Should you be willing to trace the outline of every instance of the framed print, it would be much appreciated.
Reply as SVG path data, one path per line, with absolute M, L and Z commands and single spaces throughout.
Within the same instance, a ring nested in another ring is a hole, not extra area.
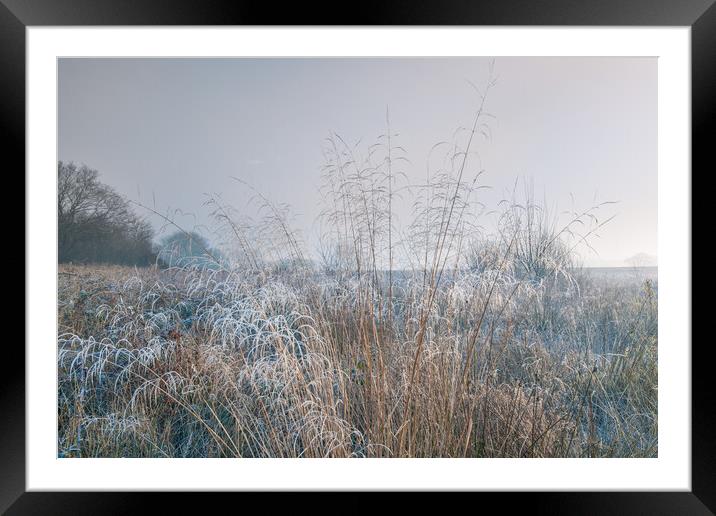
M 712 120 L 716 10 L 709 1 L 659 6 L 638 1 L 594 6 L 567 3 L 491 6 L 453 4 L 383 5 L 346 21 L 313 7 L 272 13 L 251 3 L 150 5 L 85 2 L 4 2 L 2 8 L 3 118 L 17 167 L 26 170 L 26 348 L 7 362 L 18 365 L 4 377 L 3 506 L 11 514 L 78 510 L 89 503 L 109 512 L 135 510 L 142 499 L 119 491 L 365 490 L 370 491 L 529 491 L 527 502 L 550 513 L 627 512 L 710 514 L 716 503 L 707 351 L 692 336 L 692 168 L 707 166 L 706 136 Z

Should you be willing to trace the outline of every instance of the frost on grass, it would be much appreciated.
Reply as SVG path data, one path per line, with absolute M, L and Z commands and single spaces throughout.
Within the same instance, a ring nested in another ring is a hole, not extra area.
M 200 260 L 166 263 L 161 267 L 62 266 L 58 295 L 59 455 L 63 457 L 649 457 L 657 456 L 657 283 L 651 280 L 609 281 L 586 274 L 577 264 L 575 248 L 584 246 L 609 219 L 606 202 L 556 215 L 535 202 L 530 187 L 518 196 L 518 185 L 491 211 L 482 204 L 483 172 L 477 147 L 492 136 L 486 99 L 495 82 L 492 68 L 469 124 L 431 149 L 424 180 L 406 184 L 406 155 L 390 128 L 371 147 L 350 144 L 333 132 L 326 141 L 323 173 L 320 259 L 313 262 L 300 235 L 291 228 L 290 210 L 237 179 L 239 187 L 252 193 L 260 214 L 254 221 L 242 216 L 217 195 L 205 202 L 225 244 L 220 253 L 208 248 Z M 407 203 L 410 219 L 398 222 L 396 203 Z M 173 220 L 137 203 L 187 235 Z M 494 231 L 486 231 L 482 222 L 492 217 Z
M 407 278 L 393 291 L 392 307 L 371 308 L 370 283 L 358 277 L 336 278 L 315 269 L 301 279 L 245 274 L 188 269 L 176 276 L 160 270 L 138 272 L 134 269 L 75 267 L 75 283 L 96 283 L 100 272 L 111 287 L 78 299 L 83 290 L 73 283 L 63 283 L 61 319 L 93 333 L 65 331 L 58 336 L 60 456 L 221 457 L 566 456 L 654 456 L 656 452 L 656 296 L 650 283 L 600 287 L 581 277 L 581 288 L 545 297 L 546 283 L 518 279 L 515 274 L 491 268 L 467 270 L 438 286 L 428 307 L 421 278 Z M 545 303 L 560 303 L 557 310 Z

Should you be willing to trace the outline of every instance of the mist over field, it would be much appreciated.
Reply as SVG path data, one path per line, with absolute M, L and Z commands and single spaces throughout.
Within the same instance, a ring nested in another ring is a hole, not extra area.
M 60 60 L 60 149 L 58 165 L 58 457 L 657 457 L 658 275 L 656 248 L 655 60 L 620 58 L 534 58 L 330 59 Z M 90 119 L 106 121 L 90 129 Z
M 278 204 L 290 205 L 292 228 L 306 241 L 307 252 L 315 259 L 325 221 L 319 216 L 326 208 L 322 192 L 327 138 L 338 136 L 365 157 L 390 123 L 394 147 L 402 147 L 405 161 L 396 162 L 396 170 L 406 175 L 400 186 L 424 184 L 428 167 L 433 174 L 440 166 L 446 149 L 433 147 L 440 142 L 452 142 L 456 131 L 468 128 L 492 58 L 447 58 L 151 59 L 61 59 L 59 63 L 59 160 L 86 165 L 99 171 L 101 180 L 125 197 L 172 214 L 186 229 L 198 228 L 213 244 L 212 219 L 203 204 L 209 195 L 218 195 L 246 217 L 261 217 L 254 193 L 231 178 L 240 178 Z M 657 67 L 655 58 L 537 58 L 501 57 L 495 60 L 496 85 L 488 101 L 489 141 L 479 134 L 469 166 L 471 174 L 481 171 L 479 200 L 487 207 L 479 222 L 493 232 L 498 221 L 490 212 L 513 191 L 516 179 L 531 184 L 535 199 L 554 215 L 585 208 L 603 201 L 619 201 L 603 210 L 602 216 L 618 216 L 589 242 L 593 249 L 580 245 L 576 250 L 585 266 L 631 266 L 624 261 L 640 252 L 656 257 L 657 185 Z M 395 195 L 392 205 L 396 227 L 406 227 L 413 218 L 412 196 Z M 165 221 L 143 210 L 161 240 L 175 228 L 160 231 Z

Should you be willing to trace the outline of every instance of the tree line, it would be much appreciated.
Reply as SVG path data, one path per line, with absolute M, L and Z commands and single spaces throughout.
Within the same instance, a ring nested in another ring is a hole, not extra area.
M 83 165 L 58 161 L 58 262 L 92 263 L 109 263 L 133 265 L 147 265 L 154 262 L 157 255 L 153 245 L 154 231 L 150 223 L 139 216 L 132 210 L 129 202 L 110 187 L 100 182 L 98 171 Z
M 57 206 L 58 212 L 58 262 L 63 263 L 101 263 L 144 266 L 156 263 L 160 266 L 186 265 L 215 266 L 213 262 L 221 257 L 221 253 L 210 245 L 206 238 L 193 231 L 178 230 L 155 243 L 155 233 L 151 224 L 134 212 L 129 201 L 99 179 L 99 172 L 85 165 L 58 161 L 58 172 Z

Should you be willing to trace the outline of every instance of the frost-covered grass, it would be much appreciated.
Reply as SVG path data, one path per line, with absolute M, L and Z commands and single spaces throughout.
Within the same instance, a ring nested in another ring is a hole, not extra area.
M 329 274 L 310 268 L 263 274 L 192 269 L 170 270 L 88 266 L 61 266 L 59 281 L 58 346 L 59 456 L 134 457 L 552 457 L 655 456 L 657 452 L 657 305 L 652 283 L 605 284 L 578 274 L 571 284 L 556 283 L 547 297 L 547 282 L 522 281 L 507 272 L 488 269 L 457 272 L 436 286 L 429 313 L 425 314 L 425 287 L 421 275 L 406 274 L 395 280 L 391 307 L 379 306 L 367 294 L 371 277 Z
M 260 218 L 251 220 L 215 194 L 205 202 L 219 238 L 220 257 L 208 249 L 200 261 L 174 268 L 61 267 L 58 292 L 59 456 L 97 457 L 651 457 L 657 455 L 657 295 L 652 281 L 608 281 L 581 272 L 575 265 L 578 250 L 590 247 L 590 239 L 608 220 L 608 202 L 557 214 L 536 203 L 530 185 L 518 196 L 518 185 L 489 212 L 483 203 L 479 143 L 492 135 L 485 101 L 495 82 L 492 65 L 470 122 L 430 150 L 427 166 L 407 181 L 407 159 L 390 128 L 372 146 L 351 145 L 334 132 L 325 142 L 319 250 L 310 250 L 291 225 L 290 208 L 237 179 L 238 189 L 253 192 Z M 136 202 L 182 234 L 190 234 L 169 216 Z

